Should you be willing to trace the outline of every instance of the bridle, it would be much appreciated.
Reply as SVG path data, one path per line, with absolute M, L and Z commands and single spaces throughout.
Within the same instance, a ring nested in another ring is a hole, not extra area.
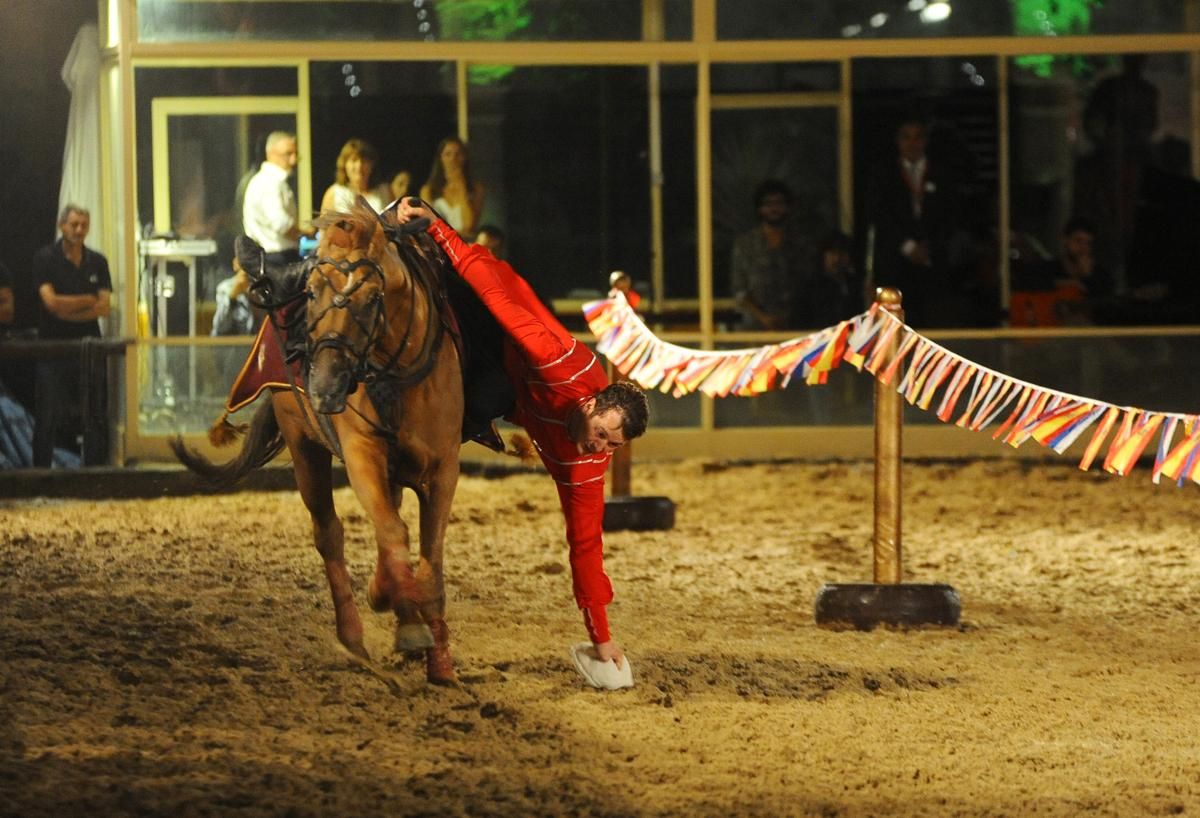
M 281 354 L 288 360 L 285 341 L 299 322 L 305 322 L 305 365 L 303 377 L 305 393 L 310 395 L 309 378 L 316 354 L 328 348 L 342 351 L 353 362 L 348 393 L 354 392 L 360 382 L 367 386 L 367 392 L 383 425 L 369 418 L 348 402 L 347 406 L 369 424 L 377 435 L 392 438 L 397 434 L 390 421 L 390 409 L 402 390 L 423 380 L 433 369 L 446 328 L 438 304 L 444 300 L 442 286 L 429 266 L 411 258 L 404 262 L 413 285 L 404 332 L 397 346 L 382 363 L 372 360 L 372 353 L 389 332 L 386 308 L 386 277 L 381 264 L 365 256 L 352 261 L 327 257 L 310 258 L 292 268 L 279 287 L 283 292 L 277 293 L 262 264 L 251 285 L 251 301 L 267 310 Z M 306 321 L 307 309 L 288 309 L 301 301 L 316 302 L 317 295 L 312 286 L 313 272 L 319 272 L 331 289 L 333 269 L 345 276 L 360 270 L 366 271 L 348 289 L 336 292 L 328 304 Z M 364 337 L 358 346 L 341 334 L 329 331 L 314 341 L 312 335 L 320 321 L 335 310 L 345 310 Z M 421 219 L 401 225 L 389 225 L 380 215 L 379 223 L 400 256 L 412 255 L 406 237 L 426 230 L 430 221 Z M 422 292 L 428 305 L 428 325 L 421 346 L 410 362 L 400 365 L 400 357 L 409 349 L 417 323 L 417 299 Z M 342 458 L 341 448 L 328 416 L 317 414 L 320 435 L 335 454 Z M 379 288 L 359 307 L 355 308 L 351 297 L 376 276 Z M 298 402 L 305 400 L 294 383 L 290 386 Z M 309 416 L 302 411 L 306 424 Z
M 307 321 L 307 360 L 311 363 L 320 351 L 331 348 L 342 351 L 352 362 L 352 391 L 356 383 L 370 384 L 386 378 L 392 388 L 401 388 L 420 382 L 433 368 L 443 332 L 443 325 L 437 307 L 440 285 L 420 263 L 406 264 L 413 286 L 403 333 L 397 345 L 381 364 L 372 360 L 372 354 L 389 329 L 386 311 L 386 279 L 381 264 L 365 256 L 353 261 L 321 257 L 312 262 L 312 271 L 319 272 L 330 287 L 334 287 L 328 267 L 346 276 L 365 267 L 366 272 L 345 290 L 335 292 L 330 302 Z M 320 322 L 334 310 L 346 310 L 355 326 L 361 331 L 363 339 L 358 347 L 342 334 L 329 332 L 313 341 L 313 334 Z M 428 328 L 420 348 L 408 364 L 400 364 L 400 358 L 410 347 L 418 323 L 417 308 L 418 294 L 423 294 L 429 307 Z M 407 224 L 393 229 L 381 220 L 390 242 L 400 251 L 403 237 L 420 229 Z M 373 278 L 378 278 L 378 290 L 370 295 L 365 304 L 355 308 L 351 297 Z M 317 300 L 310 277 L 305 289 L 310 302 Z

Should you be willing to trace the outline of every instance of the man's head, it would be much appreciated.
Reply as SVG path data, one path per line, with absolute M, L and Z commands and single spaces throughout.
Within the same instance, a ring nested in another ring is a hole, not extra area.
M 1065 254 L 1072 259 L 1078 259 L 1091 256 L 1095 239 L 1095 228 L 1090 220 L 1080 217 L 1076 217 L 1067 221 L 1063 229 L 1063 246 Z
M 486 224 L 479 227 L 474 243 L 482 246 L 489 250 L 492 255 L 498 259 L 504 259 L 504 254 L 505 234 L 500 228 L 490 224 Z
M 64 242 L 70 245 L 82 245 L 88 234 L 90 227 L 90 212 L 81 206 L 73 204 L 68 204 L 60 211 L 58 223 Z
M 296 166 L 298 156 L 296 139 L 293 134 L 282 131 L 275 131 L 268 136 L 265 147 L 265 156 L 266 160 L 290 173 Z
M 922 120 L 915 118 L 909 118 L 902 121 L 897 129 L 896 136 L 896 142 L 899 156 L 906 161 L 914 162 L 924 158 L 928 139 L 927 128 Z
M 604 453 L 613 451 L 625 443 L 644 434 L 648 421 L 648 401 L 643 391 L 636 385 L 628 381 L 616 381 L 581 403 L 568 419 L 567 432 L 581 453 Z
M 826 234 L 820 242 L 818 256 L 822 271 L 828 273 L 841 272 L 850 267 L 851 263 L 853 244 L 851 238 L 837 229 Z
M 790 188 L 780 180 L 770 179 L 759 184 L 754 193 L 754 202 L 757 213 L 761 221 L 773 227 L 777 227 L 785 223 L 789 215 L 793 197 Z

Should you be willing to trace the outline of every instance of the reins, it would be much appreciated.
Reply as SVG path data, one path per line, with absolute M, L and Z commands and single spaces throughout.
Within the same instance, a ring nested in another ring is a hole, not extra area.
M 386 307 L 387 281 L 382 265 L 365 256 L 352 261 L 325 256 L 307 260 L 293 270 L 293 275 L 304 274 L 305 285 L 291 294 L 276 298 L 264 269 L 250 287 L 255 304 L 268 310 L 276 342 L 286 363 L 288 357 L 286 340 L 300 322 L 304 322 L 306 344 L 304 378 L 306 393 L 311 363 L 320 351 L 330 348 L 342 351 L 352 362 L 350 391 L 359 383 L 363 383 L 382 423 L 374 421 L 349 402 L 345 405 L 366 422 L 377 436 L 393 438 L 397 431 L 391 421 L 389 409 L 401 391 L 424 380 L 434 367 L 445 329 L 438 305 L 439 285 L 422 257 L 413 259 L 406 237 L 427 227 L 426 220 L 393 227 L 380 218 L 379 224 L 400 255 L 413 286 L 404 329 L 396 348 L 389 352 L 377 349 L 389 332 Z M 330 303 L 314 316 L 308 316 L 306 310 L 296 309 L 285 319 L 281 318 L 286 309 L 302 299 L 316 300 L 308 280 L 318 271 L 332 288 L 332 269 L 346 276 L 365 268 L 365 273 L 346 290 L 334 293 Z M 333 310 L 344 309 L 366 340 L 358 348 L 342 334 L 330 332 L 313 341 L 312 334 L 319 322 Z M 344 461 L 339 441 L 328 417 L 315 412 L 320 429 L 314 429 L 303 407 L 303 394 L 289 376 L 288 382 L 308 429 Z M 422 344 L 412 361 L 401 366 L 400 358 L 409 348 L 418 323 L 417 300 L 423 294 L 428 306 L 427 327 Z M 354 309 L 351 297 L 374 276 L 379 276 L 379 291 L 372 295 L 364 309 Z M 373 352 L 387 356 L 381 364 L 371 360 Z

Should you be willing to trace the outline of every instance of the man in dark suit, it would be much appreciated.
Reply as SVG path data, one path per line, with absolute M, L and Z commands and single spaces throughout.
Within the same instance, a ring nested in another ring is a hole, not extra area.
M 958 229 L 960 204 L 952 180 L 926 156 L 928 129 L 920 119 L 906 117 L 896 131 L 897 156 L 894 162 L 886 164 L 873 180 L 874 193 L 869 198 L 869 226 L 872 232 L 872 270 L 876 286 L 892 286 L 901 289 L 908 322 L 916 327 L 945 326 L 961 320 L 952 306 L 960 296 L 961 282 L 954 281 L 951 272 L 954 252 L 953 245 Z

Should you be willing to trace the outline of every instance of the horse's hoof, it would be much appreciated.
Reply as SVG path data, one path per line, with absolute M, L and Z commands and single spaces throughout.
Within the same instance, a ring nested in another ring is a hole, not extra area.
M 421 651 L 432 648 L 434 644 L 434 637 L 429 627 L 422 623 L 400 624 L 396 626 L 394 647 L 396 652 L 402 652 Z
M 370 658 L 369 654 L 361 642 L 357 643 L 343 643 L 343 647 L 353 656 L 369 662 Z
M 435 647 L 429 649 L 426 655 L 426 661 L 427 679 L 429 683 L 444 686 L 451 686 L 456 685 L 458 681 L 448 647 L 439 648 Z
M 367 591 L 367 598 L 369 606 L 374 612 L 381 613 L 389 610 L 391 606 L 389 597 L 379 590 L 376 577 L 372 577 L 369 583 Z

